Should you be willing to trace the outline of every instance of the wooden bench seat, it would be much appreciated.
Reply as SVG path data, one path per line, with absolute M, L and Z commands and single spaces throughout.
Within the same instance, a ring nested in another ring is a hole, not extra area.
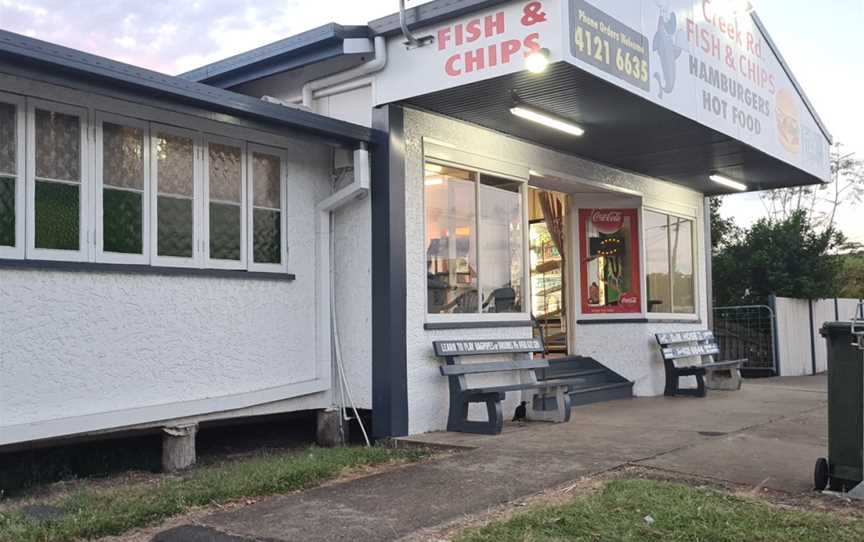
M 440 367 L 441 375 L 448 377 L 450 401 L 447 430 L 487 434 L 499 434 L 503 427 L 503 414 L 501 404 L 508 392 L 521 391 L 529 419 L 565 422 L 570 420 L 570 400 L 567 386 L 579 382 L 578 378 L 538 382 L 535 371 L 550 367 L 547 359 L 530 359 L 532 354 L 543 352 L 542 343 L 537 339 L 438 341 L 433 343 L 435 354 L 445 359 L 446 363 Z M 520 382 L 496 385 L 469 386 L 467 376 L 491 373 L 515 374 Z M 470 403 L 485 403 L 487 408 L 487 421 L 472 421 L 467 418 Z M 522 358 L 475 362 L 466 362 L 466 358 L 481 356 L 526 356 Z
M 706 376 L 711 389 L 738 390 L 741 385 L 741 365 L 748 360 L 744 359 L 715 362 L 715 358 L 720 352 L 712 331 L 704 330 L 700 331 L 664 333 L 656 334 L 656 340 L 660 346 L 665 368 L 666 381 L 664 394 L 668 396 L 683 395 L 692 395 L 700 397 L 706 396 Z M 679 378 L 694 375 L 697 385 L 695 389 L 680 388 Z

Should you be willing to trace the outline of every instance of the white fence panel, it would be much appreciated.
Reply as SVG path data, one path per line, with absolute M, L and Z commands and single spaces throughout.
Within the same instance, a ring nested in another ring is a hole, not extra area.
M 778 337 L 778 356 L 781 376 L 796 376 L 812 374 L 812 366 L 809 305 L 807 300 L 777 297 L 776 302 L 777 329 Z
M 776 297 L 775 304 L 777 327 L 778 359 L 781 376 L 797 376 L 814 374 L 823 372 L 827 370 L 827 344 L 819 332 L 825 322 L 836 321 L 850 321 L 860 300 L 852 299 L 836 299 L 818 300 L 812 302 L 812 327 L 811 323 L 811 302 L 803 299 Z

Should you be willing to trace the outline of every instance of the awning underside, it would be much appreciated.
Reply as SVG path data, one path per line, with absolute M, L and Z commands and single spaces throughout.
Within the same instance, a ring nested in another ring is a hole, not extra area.
M 708 175 L 716 173 L 745 182 L 752 191 L 820 183 L 819 178 L 701 124 L 650 102 L 566 63 L 556 63 L 540 76 L 524 71 L 513 74 L 449 89 L 407 100 L 410 105 L 478 125 L 547 147 L 630 171 L 670 181 L 710 195 L 726 194 L 732 191 L 709 180 Z M 583 137 L 576 137 L 512 116 L 513 92 L 525 103 L 576 123 L 586 131 Z

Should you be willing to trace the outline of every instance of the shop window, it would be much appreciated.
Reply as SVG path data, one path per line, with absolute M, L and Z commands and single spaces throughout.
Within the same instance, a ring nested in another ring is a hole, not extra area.
M 646 210 L 644 214 L 645 226 L 646 260 L 646 276 L 649 313 L 692 314 L 696 313 L 695 294 L 693 236 L 694 228 L 691 220 Z
M 97 246 L 100 261 L 112 261 L 134 263 L 146 263 L 149 257 L 148 250 L 147 226 L 149 221 L 149 207 L 147 150 L 149 146 L 147 124 L 141 121 L 101 114 L 97 118 L 97 217 L 100 221 Z
M 638 215 L 636 209 L 582 209 L 579 213 L 580 233 L 582 313 L 587 314 L 608 314 L 641 313 L 638 231 Z
M 284 223 L 282 212 L 284 205 L 284 195 L 282 187 L 284 155 L 279 150 L 250 144 L 250 161 L 252 214 L 251 218 L 252 244 L 251 256 L 252 266 L 265 268 L 283 265 L 285 256 L 283 249 Z
M 207 215 L 208 259 L 209 265 L 221 267 L 242 268 L 245 264 L 245 195 L 246 189 L 245 155 L 243 147 L 240 143 L 210 138 L 207 145 L 205 186 L 207 194 Z
M 425 194 L 428 313 L 434 314 L 522 313 L 525 240 L 523 222 L 523 182 L 477 172 L 430 163 L 426 165 Z
M 162 265 L 189 265 L 198 255 L 196 248 L 196 230 L 197 224 L 195 208 L 197 198 L 195 149 L 196 145 L 195 134 L 171 128 L 156 127 L 153 146 L 155 156 L 154 171 L 156 198 L 155 230 L 156 258 Z
M 23 155 L 24 144 L 23 140 L 24 128 L 23 99 L 15 96 L 0 94 L 0 257 L 20 257 L 24 255 L 23 236 L 23 202 L 24 198 Z
M 84 145 L 83 140 L 85 117 L 84 111 L 74 107 L 35 101 L 30 108 L 30 156 L 33 166 L 30 175 L 30 195 L 33 211 L 29 218 L 31 245 L 38 257 L 49 259 L 83 260 L 87 258 L 84 218 L 86 214 Z

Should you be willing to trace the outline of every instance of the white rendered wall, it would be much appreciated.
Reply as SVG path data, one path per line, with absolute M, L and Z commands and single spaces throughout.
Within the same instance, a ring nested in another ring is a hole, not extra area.
M 338 329 L 341 346 L 341 354 L 352 397 L 357 408 L 372 409 L 371 375 L 372 343 L 371 268 L 371 199 L 367 197 L 349 204 L 335 212 L 335 234 L 336 250 L 334 266 L 336 273 L 336 284 L 335 293 Z
M 329 353 L 315 351 L 318 334 L 315 249 L 315 204 L 330 193 L 331 150 L 323 145 L 299 142 L 288 145 L 287 239 L 290 271 L 296 275 L 295 281 L 94 272 L 0 268 L 0 444 L 149 423 L 167 419 L 187 418 L 224 412 L 222 417 L 326 407 L 331 403 Z
M 627 189 L 640 196 L 644 204 L 656 209 L 679 213 L 690 213 L 696 218 L 698 245 L 696 266 L 700 322 L 681 324 L 664 323 L 646 324 L 602 324 L 578 326 L 576 330 L 576 353 L 592 356 L 627 378 L 636 381 L 635 392 L 639 395 L 657 395 L 663 392 L 663 367 L 653 334 L 662 331 L 705 328 L 707 311 L 702 195 L 674 184 L 617 170 L 592 162 L 526 143 L 513 138 L 432 114 L 405 109 L 407 288 L 407 335 L 409 432 L 413 434 L 445 428 L 448 402 L 447 383 L 437 370 L 441 362 L 432 353 L 433 340 L 454 339 L 522 338 L 531 336 L 531 327 L 446 330 L 425 330 L 426 276 L 426 254 L 424 224 L 423 137 L 432 138 L 463 151 L 540 171 L 565 173 L 569 176 Z M 518 394 L 510 393 L 504 407 L 507 416 L 518 401 Z

